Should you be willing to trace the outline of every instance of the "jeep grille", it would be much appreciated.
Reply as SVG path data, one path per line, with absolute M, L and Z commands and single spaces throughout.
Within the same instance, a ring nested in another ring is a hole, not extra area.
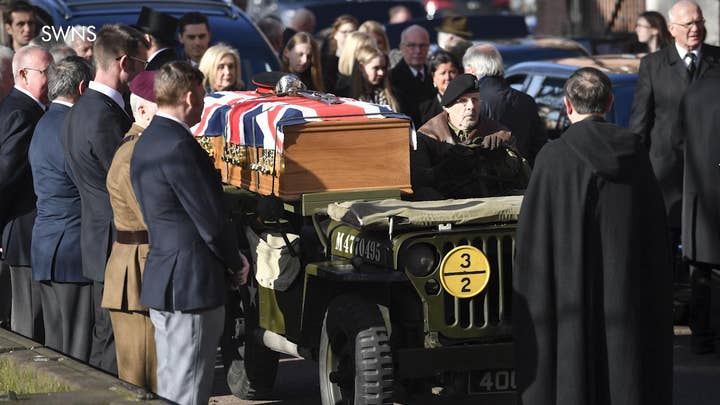
M 482 337 L 493 338 L 510 336 L 512 288 L 512 273 L 515 244 L 515 229 L 505 227 L 472 234 L 466 232 L 454 234 L 435 234 L 410 240 L 408 246 L 419 242 L 432 244 L 437 249 L 440 258 L 444 257 L 449 251 L 458 246 L 471 245 L 480 249 L 487 257 L 491 267 L 491 275 L 487 286 L 483 292 L 471 298 L 457 298 L 448 293 L 441 287 L 439 293 L 434 295 L 427 293 L 425 285 L 431 278 L 439 283 L 439 266 L 426 277 L 416 277 L 408 274 L 416 289 L 426 303 L 426 326 L 429 331 L 438 332 L 446 338 L 477 338 Z

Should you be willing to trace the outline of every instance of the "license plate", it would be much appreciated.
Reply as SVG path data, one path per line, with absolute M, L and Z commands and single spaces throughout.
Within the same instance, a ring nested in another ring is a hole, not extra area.
M 501 369 L 497 370 L 491 370 L 471 371 L 469 374 L 469 382 L 468 389 L 471 394 L 513 391 L 517 390 L 515 379 L 515 371 L 510 369 Z

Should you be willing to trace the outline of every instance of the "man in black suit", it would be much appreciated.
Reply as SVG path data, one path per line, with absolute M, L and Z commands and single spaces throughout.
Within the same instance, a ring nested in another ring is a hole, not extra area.
M 141 32 L 126 25 L 105 25 L 98 33 L 94 46 L 94 55 L 97 71 L 87 90 L 68 113 L 62 131 L 62 140 L 67 162 L 71 169 L 81 198 L 81 244 L 83 275 L 93 281 L 93 305 L 95 316 L 90 364 L 116 374 L 115 348 L 110 320 L 107 310 L 101 308 L 106 264 L 114 238 L 112 226 L 112 211 L 106 186 L 106 176 L 115 151 L 132 123 L 131 117 L 126 114 L 122 93 L 128 90 L 128 84 L 137 73 L 143 70 L 147 49 Z
M 689 88 L 681 103 L 678 118 L 678 126 L 673 135 L 674 144 L 684 146 L 684 162 L 682 228 L 683 256 L 690 262 L 693 273 L 691 305 L 693 309 L 691 312 L 692 346 L 696 353 L 716 352 L 720 355 L 720 248 L 720 184 L 717 180 L 717 173 L 720 162 L 720 126 L 717 119 L 720 114 L 720 100 L 717 96 L 717 92 L 720 87 L 720 71 L 708 72 L 705 77 L 694 82 Z
M 145 35 L 145 39 L 149 44 L 147 64 L 144 70 L 158 70 L 163 64 L 179 59 L 173 47 L 176 45 L 175 37 L 178 23 L 177 19 L 167 14 L 159 12 L 147 7 L 142 7 L 141 12 L 135 25 L 135 27 L 141 30 Z
M 426 67 L 426 63 L 429 47 L 429 34 L 424 28 L 418 25 L 412 25 L 402 31 L 400 47 L 403 58 L 391 71 L 389 78 L 393 93 L 397 98 L 400 111 L 411 118 L 416 128 L 420 128 L 424 122 L 419 105 L 435 97 L 435 91 L 433 87 L 432 79 Z
M 680 102 L 688 85 L 694 80 L 704 77 L 708 71 L 720 68 L 720 48 L 703 43 L 706 35 L 705 22 L 700 6 L 691 1 L 683 0 L 674 4 L 668 14 L 668 27 L 675 40 L 675 44 L 648 55 L 641 61 L 638 81 L 634 98 L 630 123 L 630 129 L 641 136 L 649 150 L 651 163 L 663 193 L 673 248 L 679 244 L 683 185 L 683 161 L 682 150 L 674 150 L 671 139 L 674 126 L 677 120 Z M 691 290 L 698 288 L 697 284 L 706 278 L 696 277 L 691 273 L 690 278 Z M 691 299 L 689 311 L 691 328 L 696 310 L 693 299 Z M 694 347 L 695 351 L 707 351 L 707 348 Z M 675 272 L 680 273 L 684 271 L 679 265 Z M 676 278 L 681 279 L 685 277 L 681 274 L 676 274 Z M 695 328 L 697 335 L 706 334 Z
M 150 247 L 143 275 L 141 303 L 150 308 L 150 316 L 155 329 L 158 394 L 174 403 L 187 404 L 206 403 L 211 395 L 215 355 L 224 324 L 225 278 L 229 268 L 236 286 L 244 282 L 249 265 L 239 252 L 235 234 L 224 207 L 220 177 L 211 160 L 191 134 L 189 127 L 200 121 L 203 105 L 202 73 L 184 60 L 165 64 L 157 73 L 154 87 L 158 112 L 137 142 L 130 163 L 131 182 L 149 232 Z
M 31 237 L 35 214 L 35 194 L 33 190 L 32 175 L 28 159 L 28 150 L 36 124 L 42 116 L 48 101 L 47 90 L 47 70 L 52 62 L 52 56 L 41 47 L 24 47 L 17 51 L 13 59 L 13 71 L 15 86 L 0 107 L 0 228 L 4 228 L 1 244 L 5 263 L 10 266 L 12 287 L 11 329 L 36 341 L 43 342 L 43 331 L 39 284 L 32 281 L 31 262 Z
M 46 346 L 85 362 L 89 360 L 93 319 L 92 294 L 92 281 L 83 276 L 81 258 L 80 238 L 81 206 L 80 196 L 67 167 L 65 157 L 62 151 L 61 130 L 65 118 L 92 78 L 92 68 L 89 62 L 78 56 L 71 56 L 51 66 L 48 72 L 48 95 L 52 101 L 47 112 L 37 124 L 29 149 L 29 159 L 32 169 L 34 188 L 37 198 L 37 216 L 33 229 L 31 250 L 33 279 L 41 283 L 41 294 Z
M 668 27 L 675 40 L 675 44 L 648 55 L 641 61 L 637 86 L 633 102 L 630 129 L 641 136 L 649 150 L 653 169 L 662 189 L 670 227 L 679 228 L 682 190 L 682 158 L 673 149 L 671 143 L 671 133 L 676 120 L 680 101 L 689 83 L 704 76 L 706 72 L 720 65 L 720 48 L 703 43 L 706 33 L 702 11 L 694 2 L 684 0 L 674 4 L 668 15 L 669 19 Z
M 211 34 L 208 20 L 206 16 L 198 12 L 191 12 L 183 15 L 178 22 L 178 39 L 183 46 L 180 52 L 179 60 L 186 60 L 190 62 L 193 67 L 197 67 L 206 50 L 208 49 L 211 38 Z

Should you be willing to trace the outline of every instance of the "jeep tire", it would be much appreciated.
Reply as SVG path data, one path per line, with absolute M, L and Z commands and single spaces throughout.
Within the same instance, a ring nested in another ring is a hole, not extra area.
M 249 298 L 248 292 L 245 288 L 242 301 L 243 311 L 245 315 L 244 342 L 239 349 L 239 359 L 233 361 L 228 370 L 226 380 L 232 394 L 242 399 L 249 400 L 266 398 L 271 394 L 277 374 L 279 359 L 279 354 L 268 348 L 258 341 L 255 332 L 258 327 L 258 317 L 257 308 Z
M 346 404 L 351 405 L 373 405 L 392 404 L 393 388 L 393 362 L 387 327 L 377 306 L 354 296 L 342 296 L 332 301 L 326 313 L 322 329 L 319 353 L 319 377 L 322 405 Z

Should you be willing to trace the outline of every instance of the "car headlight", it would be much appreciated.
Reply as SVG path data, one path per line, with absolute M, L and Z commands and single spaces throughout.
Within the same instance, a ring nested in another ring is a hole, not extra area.
M 434 246 L 427 243 L 418 243 L 409 247 L 400 257 L 401 269 L 408 272 L 417 277 L 422 277 L 426 276 L 436 269 L 438 262 L 438 253 Z

